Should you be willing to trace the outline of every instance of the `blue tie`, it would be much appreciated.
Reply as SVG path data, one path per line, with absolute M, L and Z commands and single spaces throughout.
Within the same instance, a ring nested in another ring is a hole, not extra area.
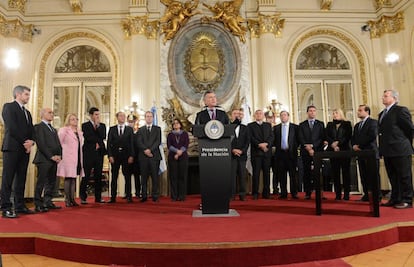
M 287 124 L 282 124 L 282 132 L 281 149 L 283 150 L 287 150 L 288 148 L 288 139 Z

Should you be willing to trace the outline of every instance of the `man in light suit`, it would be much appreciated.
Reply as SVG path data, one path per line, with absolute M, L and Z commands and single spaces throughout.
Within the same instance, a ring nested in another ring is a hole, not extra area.
M 378 121 L 370 117 L 370 107 L 366 105 L 360 105 L 357 111 L 357 116 L 362 120 L 355 125 L 351 141 L 353 151 L 374 150 L 376 154 L 376 168 L 375 173 L 376 177 L 380 182 L 379 169 L 379 154 L 377 142 L 378 128 Z M 361 197 L 360 201 L 369 201 L 368 191 L 369 187 L 369 179 L 374 178 L 369 176 L 368 168 L 366 159 L 362 159 L 358 158 L 358 163 L 362 187 L 364 195 Z M 378 184 L 378 190 L 380 187 Z
M 411 115 L 409 111 L 406 107 L 398 105 L 398 92 L 391 90 L 385 90 L 382 99 L 385 109 L 379 115 L 379 148 L 380 154 L 384 159 L 386 169 L 391 185 L 391 197 L 389 201 L 382 206 L 392 206 L 399 209 L 412 208 L 413 189 L 411 168 L 413 149 L 412 144 L 414 127 L 412 121 Z
M 204 99 L 203 97 L 204 103 L 206 108 L 203 110 L 197 113 L 195 123 L 196 125 L 205 124 L 209 121 L 212 120 L 217 120 L 223 123 L 224 124 L 229 124 L 229 119 L 227 115 L 224 111 L 217 108 L 217 101 L 216 94 L 212 91 L 206 91 L 204 94 Z
M 252 181 L 252 189 L 253 199 L 256 200 L 258 199 L 259 182 L 260 173 L 262 170 L 263 176 L 263 185 L 262 198 L 266 199 L 270 199 L 270 172 L 272 151 L 272 147 L 274 140 L 272 128 L 271 124 L 263 121 L 264 119 L 264 114 L 262 110 L 255 110 L 255 122 L 248 123 L 249 134 L 250 132 L 251 158 L 253 170 Z
M 116 203 L 117 187 L 117 183 L 119 170 L 122 165 L 122 172 L 124 176 L 125 180 L 125 192 L 128 203 L 132 202 L 131 189 L 131 176 L 133 165 L 132 165 L 134 158 L 133 129 L 125 123 L 126 117 L 125 112 L 118 112 L 116 116 L 118 124 L 113 126 L 109 129 L 107 145 L 108 149 L 108 157 L 111 164 L 112 181 L 111 182 L 111 199 L 109 203 Z
M 274 134 L 275 158 L 274 156 L 276 168 L 280 182 L 281 188 L 281 192 L 280 199 L 287 199 L 287 173 L 289 173 L 290 183 L 290 192 L 293 199 L 297 199 L 298 182 L 297 179 L 296 172 L 298 153 L 299 140 L 298 135 L 298 125 L 289 122 L 289 113 L 286 111 L 281 111 L 280 114 L 281 123 L 273 127 Z
M 138 158 L 140 162 L 142 182 L 142 197 L 141 202 L 147 202 L 147 180 L 150 175 L 152 179 L 152 202 L 158 202 L 159 192 L 159 184 L 158 173 L 161 157 L 160 151 L 159 147 L 161 143 L 161 128 L 153 124 L 153 114 L 150 110 L 145 113 L 145 119 L 146 125 L 140 127 L 138 131 L 138 135 L 136 141 L 136 148 L 138 152 Z
M 56 130 L 52 127 L 51 123 L 53 120 L 54 114 L 51 108 L 43 108 L 40 112 L 41 119 L 42 121 L 34 126 L 35 138 L 37 145 L 37 151 L 33 163 L 37 165 L 38 171 L 37 182 L 35 188 L 35 194 L 34 198 L 35 204 L 35 212 L 46 212 L 50 209 L 60 209 L 61 207 L 55 205 L 52 201 L 54 188 L 56 183 L 57 164 L 62 160 L 62 148 Z M 42 200 L 42 193 L 44 190 L 44 196 Z
M 100 113 L 98 108 L 93 107 L 89 109 L 90 120 L 82 124 L 82 130 L 84 135 L 83 156 L 83 162 L 85 177 L 82 178 L 80 189 L 81 204 L 88 204 L 87 199 L 87 185 L 93 169 L 93 175 L 95 190 L 95 203 L 105 203 L 101 196 L 102 186 L 102 179 L 103 159 L 107 152 L 105 146 L 104 141 L 106 138 L 106 125 L 100 122 Z
M 232 111 L 231 116 L 232 124 L 236 124 L 235 130 L 235 134 L 231 142 L 232 161 L 231 164 L 232 190 L 232 197 L 235 198 L 235 194 L 239 194 L 239 199 L 244 202 L 246 199 L 247 174 L 246 165 L 247 157 L 247 153 L 250 141 L 249 132 L 247 126 L 241 124 L 240 109 L 236 109 Z M 239 187 L 238 186 L 239 190 L 237 190 L 237 183 Z
M 313 180 L 312 168 L 313 162 L 313 156 L 315 152 L 323 150 L 324 144 L 326 142 L 325 137 L 325 127 L 323 122 L 316 119 L 317 110 L 315 106 L 311 105 L 307 107 L 307 114 L 308 118 L 304 121 L 299 124 L 299 140 L 301 147 L 301 154 L 303 165 L 303 178 L 305 194 L 305 199 L 310 199 L 314 181 Z
M 2 183 L 0 195 L 2 213 L 2 217 L 7 218 L 17 218 L 17 213 L 28 214 L 35 213 L 25 206 L 24 197 L 27 168 L 31 149 L 34 143 L 33 139 L 34 131 L 30 112 L 23 107 L 27 104 L 30 98 L 30 90 L 28 87 L 19 85 L 13 89 L 13 96 L 15 100 L 12 102 L 4 104 L 2 114 L 5 130 L 2 148 L 3 156 L 3 164 Z M 14 190 L 14 206 L 15 210 L 12 209 L 12 204 L 10 200 L 12 189 Z

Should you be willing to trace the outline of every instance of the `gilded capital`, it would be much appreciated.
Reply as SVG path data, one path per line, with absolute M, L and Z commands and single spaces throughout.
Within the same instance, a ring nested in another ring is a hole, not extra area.
M 320 0 L 320 6 L 321 10 L 326 11 L 332 10 L 331 9 L 331 5 L 332 7 L 333 0 Z
M 281 19 L 279 13 L 272 15 L 267 15 L 259 14 L 258 19 L 259 20 L 252 19 L 248 19 L 248 27 L 253 38 L 259 38 L 262 34 L 271 33 L 275 35 L 275 37 L 280 37 L 284 26 L 285 19 Z
M 71 7 L 73 12 L 76 13 L 82 13 L 83 11 L 82 7 L 83 9 L 82 1 L 80 0 L 69 0 L 69 3 Z
M 157 34 L 159 30 L 159 21 L 157 20 L 152 21 L 148 21 L 148 16 L 146 15 L 144 16 L 139 16 L 131 17 L 133 16 L 128 16 L 126 20 L 122 21 L 122 26 L 125 37 L 125 38 L 129 39 L 133 35 L 144 35 L 149 39 L 157 39 Z
M 26 42 L 31 42 L 32 40 L 32 34 L 33 24 L 24 25 L 19 19 L 9 20 L 8 20 L 4 17 L 0 15 L 0 34 L 4 36 L 5 37 L 14 37 Z
M 370 28 L 370 37 L 373 38 L 379 38 L 383 35 L 387 33 L 396 33 L 402 30 L 404 30 L 404 16 L 403 12 L 399 12 L 393 16 L 389 16 L 383 15 L 379 20 L 375 21 L 372 20 L 367 22 Z
M 27 1 L 28 0 L 9 0 L 8 3 L 8 7 L 13 9 L 17 9 L 19 11 L 23 13 L 25 12 L 25 5 Z

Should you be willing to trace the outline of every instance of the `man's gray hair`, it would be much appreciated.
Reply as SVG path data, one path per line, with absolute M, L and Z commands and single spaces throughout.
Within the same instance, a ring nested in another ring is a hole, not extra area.
M 383 91 L 385 92 L 383 93 L 390 92 L 391 92 L 391 96 L 394 98 L 396 103 L 400 102 L 399 101 L 399 94 L 396 90 L 392 89 L 388 89 Z
M 13 96 L 15 100 L 18 93 L 20 93 L 20 94 L 24 92 L 25 90 L 30 92 L 32 90 L 26 86 L 20 85 L 16 85 L 18 86 L 14 87 L 13 92 Z

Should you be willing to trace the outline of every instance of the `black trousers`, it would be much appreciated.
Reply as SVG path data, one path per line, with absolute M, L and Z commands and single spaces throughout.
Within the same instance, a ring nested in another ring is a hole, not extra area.
M 0 194 L 1 204 L 1 208 L 3 211 L 12 209 L 12 203 L 10 199 L 12 190 L 14 191 L 14 206 L 16 210 L 20 210 L 25 208 L 24 195 L 25 189 L 27 168 L 29 160 L 29 155 L 23 151 L 3 151 L 3 161 L 2 184 Z
M 158 174 L 160 162 L 160 160 L 156 160 L 151 158 L 145 158 L 140 160 L 141 173 L 142 183 L 142 196 L 143 198 L 147 198 L 147 185 L 148 177 L 151 176 L 152 180 L 152 198 L 154 199 L 158 199 L 159 195 L 159 181 Z
M 312 191 L 314 188 L 313 168 L 313 157 L 312 157 L 306 154 L 308 153 L 302 150 L 302 154 L 303 172 L 303 178 L 304 190 L 306 195 L 310 196 Z
M 237 194 L 243 198 L 246 194 L 247 179 L 246 160 L 244 159 L 236 158 L 232 158 L 231 166 L 232 188 L 232 196 L 234 196 Z
M 278 176 L 280 180 L 281 192 L 281 197 L 287 197 L 288 192 L 287 191 L 287 174 L 289 173 L 290 188 L 290 192 L 292 196 L 296 196 L 298 188 L 298 180 L 296 174 L 297 158 L 290 157 L 289 151 L 283 151 L 279 153 L 275 159 L 275 164 L 277 167 Z
M 413 192 L 412 176 L 411 165 L 411 155 L 410 156 L 394 157 L 384 157 L 384 161 L 386 169 L 391 185 L 391 197 L 390 201 L 395 203 L 399 203 L 403 202 L 412 204 Z
M 188 159 L 181 159 L 179 160 L 170 160 L 168 161 L 169 169 L 170 187 L 171 199 L 174 200 L 184 200 L 186 195 L 187 189 L 186 189 L 188 173 Z
M 270 195 L 270 173 L 271 161 L 271 157 L 259 156 L 255 156 L 257 157 L 252 157 L 252 166 L 253 170 L 252 181 L 252 194 L 256 196 L 258 195 L 259 185 L 259 181 L 260 173 L 262 170 L 263 180 L 263 187 L 262 196 L 265 197 L 269 197 Z
M 370 174 L 368 169 L 367 160 L 365 159 L 358 159 L 358 163 L 361 181 L 364 196 L 368 196 L 368 192 L 370 187 L 370 179 L 372 179 L 375 177 L 370 177 Z M 381 188 L 380 183 L 379 164 L 379 159 L 377 159 L 376 162 L 376 167 L 375 174 L 378 182 L 378 186 L 379 192 Z M 381 195 L 380 193 L 379 196 Z
M 132 168 L 132 173 L 131 173 L 134 177 L 135 194 L 138 198 L 141 194 L 141 175 L 140 164 L 138 158 L 136 158 L 138 157 L 134 158 L 134 162 Z
M 57 169 L 57 164 L 52 162 L 41 163 L 37 164 L 38 171 L 37 182 L 36 182 L 34 198 L 35 206 L 42 207 L 46 207 L 52 205 L 52 200 L 55 186 L 57 177 L 56 175 Z M 44 196 L 42 197 L 42 191 Z
M 87 186 L 93 169 L 93 175 L 95 191 L 95 201 L 101 201 L 102 183 L 102 179 L 103 159 L 104 155 L 100 151 L 96 151 L 90 155 L 85 153 L 83 158 L 88 158 L 88 161 L 84 161 L 84 170 L 85 176 L 82 178 L 80 186 L 80 198 L 85 201 L 87 197 Z
M 125 180 L 125 196 L 129 198 L 131 197 L 131 174 L 133 166 L 133 164 L 129 164 L 128 162 L 128 158 L 122 157 L 123 156 L 119 157 L 114 157 L 114 163 L 111 164 L 111 196 L 112 198 L 116 198 L 117 192 L 117 184 L 119 173 L 120 168 L 122 165 L 122 172 L 124 176 Z
M 344 196 L 349 196 L 350 190 L 350 166 L 351 160 L 348 158 L 342 158 L 340 159 L 330 159 L 331 165 L 331 170 L 334 181 L 334 188 L 336 195 L 337 199 L 341 197 L 342 188 L 343 186 Z M 341 172 L 342 170 L 342 178 L 343 182 L 341 186 Z

